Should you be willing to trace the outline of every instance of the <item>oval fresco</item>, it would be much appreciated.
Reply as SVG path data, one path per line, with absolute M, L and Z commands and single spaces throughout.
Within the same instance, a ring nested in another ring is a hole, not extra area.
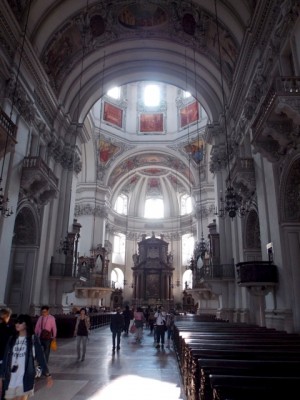
M 152 4 L 136 4 L 125 7 L 121 12 L 118 17 L 119 22 L 124 26 L 128 28 L 144 28 L 156 26 L 161 25 L 167 21 L 167 16 L 165 11 L 160 7 L 156 5 Z

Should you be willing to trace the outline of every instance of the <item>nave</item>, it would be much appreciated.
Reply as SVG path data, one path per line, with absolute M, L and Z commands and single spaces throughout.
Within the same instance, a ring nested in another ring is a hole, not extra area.
M 49 368 L 53 377 L 54 383 L 51 389 L 46 388 L 44 378 L 39 379 L 36 384 L 34 400 L 113 400 L 119 398 L 126 400 L 154 399 L 185 400 L 182 388 L 182 383 L 177 361 L 173 347 L 161 349 L 155 349 L 153 336 L 149 335 L 149 330 L 144 328 L 144 336 L 141 344 L 135 344 L 133 335 L 122 336 L 120 351 L 112 353 L 112 340 L 109 327 L 102 327 L 91 332 L 87 347 L 86 357 L 84 362 L 77 361 L 76 338 L 57 340 L 58 350 L 50 353 Z

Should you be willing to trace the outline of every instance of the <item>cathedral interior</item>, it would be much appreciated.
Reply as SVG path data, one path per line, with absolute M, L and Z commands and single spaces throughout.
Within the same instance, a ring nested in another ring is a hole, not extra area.
M 211 314 L 232 322 L 247 322 L 291 332 L 300 332 L 300 6 L 298 0 L 218 0 L 80 1 L 2 0 L 0 12 L 0 88 L 1 96 L 0 141 L 0 304 L 10 306 L 15 313 L 38 314 L 42 304 L 49 304 L 54 313 L 69 313 L 73 306 L 88 306 L 109 310 L 126 305 L 144 307 L 162 305 L 167 309 L 198 314 Z

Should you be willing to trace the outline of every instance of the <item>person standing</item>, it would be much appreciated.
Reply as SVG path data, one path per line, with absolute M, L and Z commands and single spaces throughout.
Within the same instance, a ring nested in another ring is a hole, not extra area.
M 166 312 L 163 311 L 163 307 L 161 306 L 159 306 L 155 314 L 156 322 L 156 348 L 160 348 L 160 344 L 161 342 L 161 347 L 164 348 L 165 330 L 166 330 L 165 325 L 166 327 Z
M 0 366 L 1 366 L 3 359 L 5 351 L 5 349 L 10 337 L 14 335 L 16 333 L 14 325 L 10 321 L 12 310 L 9 308 L 4 308 L 0 310 Z M 2 391 L 2 395 L 0 395 L 1 400 L 5 399 L 4 398 L 4 391 Z
M 53 383 L 46 361 L 44 352 L 38 337 L 34 333 L 32 321 L 30 316 L 26 314 L 20 314 L 17 318 L 15 325 L 16 330 L 16 334 L 10 337 L 6 347 L 2 363 L 0 367 L 0 391 L 4 392 L 4 399 L 21 400 L 26 400 L 34 394 L 35 370 L 35 364 L 34 360 L 36 359 L 43 373 L 47 378 L 47 387 L 51 387 Z
M 171 309 L 169 313 L 167 313 L 166 318 L 167 336 L 167 348 L 171 347 L 170 346 L 170 342 L 171 338 L 173 341 L 173 336 L 174 326 L 175 316 L 173 311 Z
M 56 340 L 57 333 L 57 329 L 55 317 L 49 313 L 49 306 L 45 305 L 41 307 L 41 315 L 38 319 L 35 328 L 35 334 L 39 337 L 40 341 L 45 353 L 45 357 L 48 364 L 50 352 L 50 348 L 52 340 Z
M 112 351 L 115 352 L 116 344 L 116 338 L 117 340 L 117 350 L 120 350 L 120 343 L 122 330 L 124 329 L 125 324 L 124 317 L 121 313 L 121 309 L 119 307 L 116 309 L 116 313 L 111 316 L 110 329 L 112 333 L 112 342 L 113 348 L 112 346 Z
M 80 361 L 84 361 L 86 352 L 86 346 L 89 332 L 90 328 L 90 319 L 88 315 L 86 313 L 86 309 L 81 307 L 80 311 L 80 315 L 77 317 L 75 326 L 74 335 L 76 337 L 77 347 L 77 360 Z M 81 354 L 81 343 L 82 345 L 82 357 Z
M 137 307 L 137 309 L 134 313 L 134 323 L 136 327 L 136 338 L 135 336 L 136 343 L 141 343 L 143 335 L 143 328 L 145 320 L 144 314 L 142 309 L 141 307 Z
M 126 336 L 128 336 L 129 330 L 130 322 L 132 318 L 132 314 L 130 310 L 128 305 L 126 305 L 125 308 L 124 312 L 123 310 L 124 322 L 124 331 Z

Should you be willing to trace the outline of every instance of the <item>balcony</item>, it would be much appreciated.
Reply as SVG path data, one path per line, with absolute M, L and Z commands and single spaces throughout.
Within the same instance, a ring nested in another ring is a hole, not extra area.
M 231 170 L 231 174 L 232 184 L 237 192 L 239 192 L 245 199 L 249 199 L 250 196 L 254 193 L 256 185 L 255 179 L 254 160 L 251 158 L 237 158 Z
M 9 152 L 11 149 L 17 142 L 16 137 L 17 131 L 17 127 L 11 120 L 4 111 L 0 108 L 0 159 L 4 156 L 5 148 L 6 146 L 6 152 Z
M 267 261 L 254 261 L 252 262 L 242 262 L 236 264 L 237 274 L 237 282 L 239 286 L 244 287 L 265 287 L 276 286 L 278 283 L 278 279 L 277 266 Z
M 193 287 L 197 289 L 197 286 L 202 285 L 203 281 L 228 281 L 233 280 L 235 279 L 234 266 L 235 265 L 229 264 L 223 264 L 221 265 L 206 265 L 200 268 L 200 270 L 196 272 L 195 281 Z
M 259 103 L 257 112 L 255 112 L 253 122 L 251 127 L 253 136 L 252 143 L 255 149 L 259 152 L 271 162 L 277 161 L 292 148 L 296 148 L 300 143 L 300 136 L 293 126 L 298 125 L 300 116 L 299 100 L 300 98 L 300 77 L 296 76 L 292 77 L 276 77 L 269 88 L 267 93 L 261 102 Z
M 51 201 L 57 195 L 58 191 L 58 186 L 59 180 L 52 171 L 46 164 L 41 157 L 25 157 L 23 161 L 22 175 L 21 182 L 21 188 L 25 196 L 35 201 L 39 205 L 45 205 Z

